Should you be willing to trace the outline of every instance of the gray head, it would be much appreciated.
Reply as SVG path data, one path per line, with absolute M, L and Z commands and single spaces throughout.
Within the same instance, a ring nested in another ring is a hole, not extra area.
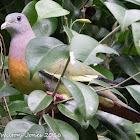
M 31 30 L 31 27 L 28 21 L 28 20 L 24 14 L 20 13 L 14 13 L 7 15 L 5 19 L 5 21 L 1 26 L 1 30 L 6 29 L 10 34 L 12 36 L 16 34 L 23 33 L 29 30 Z

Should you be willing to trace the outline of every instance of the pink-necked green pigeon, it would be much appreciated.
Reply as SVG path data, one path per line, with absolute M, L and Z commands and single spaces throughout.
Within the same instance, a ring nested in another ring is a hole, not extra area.
M 29 23 L 27 18 L 21 13 L 12 13 L 7 16 L 4 23 L 1 25 L 1 29 L 5 29 L 10 33 L 11 37 L 10 49 L 9 54 L 9 70 L 10 78 L 12 82 L 14 87 L 18 89 L 21 93 L 28 94 L 29 94 L 34 90 L 38 89 L 46 91 L 48 90 L 52 92 L 55 88 L 57 82 L 60 77 L 60 73 L 61 74 L 66 63 L 66 60 L 60 62 L 48 68 L 44 71 L 42 71 L 35 73 L 31 81 L 30 78 L 30 73 L 26 65 L 25 58 L 25 51 L 26 47 L 30 40 L 36 37 Z M 119 110 L 119 114 L 118 115 L 133 121 L 135 122 L 139 122 L 140 120 L 140 114 L 136 111 L 125 104 L 121 101 L 112 93 L 108 90 L 105 91 L 100 93 L 99 99 L 100 103 L 100 107 L 99 108 L 112 113 L 117 114 L 112 111 L 117 111 L 117 110 L 113 108 L 117 108 Z M 82 63 L 78 61 L 76 61 L 76 67 L 71 63 L 69 63 L 68 67 L 64 76 L 69 79 L 74 81 L 87 82 L 88 82 L 94 78 L 97 78 L 100 73 L 88 66 L 86 66 Z M 57 93 L 62 95 L 64 99 L 68 99 L 71 95 L 67 88 L 62 84 L 61 83 L 58 89 Z M 131 113 L 131 116 L 124 113 L 124 109 L 127 112 Z M 55 77 L 53 81 L 52 79 L 52 75 Z M 61 64 L 61 69 L 60 67 Z

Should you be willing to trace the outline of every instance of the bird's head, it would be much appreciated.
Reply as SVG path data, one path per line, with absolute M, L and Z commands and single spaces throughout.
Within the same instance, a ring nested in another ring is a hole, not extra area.
M 5 19 L 5 21 L 1 26 L 1 30 L 5 29 L 9 32 L 11 36 L 16 33 L 16 34 L 25 32 L 29 30 L 30 29 L 31 29 L 30 25 L 28 21 L 28 20 L 24 14 L 20 13 L 14 13 L 7 15 Z

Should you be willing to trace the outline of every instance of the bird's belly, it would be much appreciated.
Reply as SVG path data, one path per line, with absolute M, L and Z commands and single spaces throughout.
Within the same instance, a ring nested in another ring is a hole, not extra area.
M 10 78 L 12 82 L 14 87 L 20 91 L 21 93 L 28 94 L 34 90 L 36 89 L 45 90 L 45 88 L 43 84 L 41 79 L 39 77 L 37 72 L 33 77 L 31 81 L 30 78 L 30 73 L 26 65 L 23 60 L 18 60 L 14 59 L 9 56 L 9 72 Z

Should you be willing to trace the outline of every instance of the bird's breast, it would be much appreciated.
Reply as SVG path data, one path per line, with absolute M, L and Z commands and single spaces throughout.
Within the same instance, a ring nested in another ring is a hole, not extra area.
M 44 88 L 43 84 L 38 75 L 39 74 L 35 74 L 31 82 L 30 77 L 30 73 L 23 59 L 18 60 L 14 58 L 12 58 L 9 54 L 9 73 L 11 81 L 13 84 L 13 86 L 21 92 L 27 94 L 28 94 L 34 90 L 36 89 L 40 89 L 44 90 Z

